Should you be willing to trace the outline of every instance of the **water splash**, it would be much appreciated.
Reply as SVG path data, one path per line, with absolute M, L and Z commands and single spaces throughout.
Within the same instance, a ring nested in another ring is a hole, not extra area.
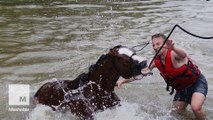
M 77 120 L 77 119 L 74 115 L 69 112 L 71 111 L 68 111 L 64 113 L 54 111 L 49 107 L 44 105 L 38 104 L 30 113 L 28 117 L 27 116 L 26 120 L 68 120 L 72 119 L 73 120 Z

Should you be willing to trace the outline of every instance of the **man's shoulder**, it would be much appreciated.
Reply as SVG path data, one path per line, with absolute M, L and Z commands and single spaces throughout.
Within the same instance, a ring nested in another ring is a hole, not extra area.
M 182 58 L 179 56 L 173 51 L 171 51 L 171 57 L 173 60 L 174 61 L 175 60 L 177 62 L 181 62 L 187 60 L 187 57 L 183 58 Z

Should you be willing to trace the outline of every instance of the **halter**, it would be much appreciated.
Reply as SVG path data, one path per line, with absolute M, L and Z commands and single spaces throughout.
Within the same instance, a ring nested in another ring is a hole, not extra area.
M 141 74 L 141 72 L 142 64 L 139 64 L 143 62 L 145 58 L 140 57 L 136 55 L 136 51 L 135 51 L 132 49 L 126 48 L 128 47 L 121 46 L 121 48 L 119 48 L 118 53 L 121 55 L 125 55 L 129 57 L 130 59 L 129 64 L 132 66 L 130 67 L 131 75 L 132 75 L 134 79 L 142 79 L 143 75 L 144 74 Z M 137 76 L 141 75 L 141 77 L 142 78 L 136 78 L 135 75 Z M 133 66 L 133 64 L 134 63 L 137 65 Z M 135 63 L 135 61 L 138 61 L 138 63 Z M 119 72 L 117 69 L 115 70 Z M 115 64 L 114 62 L 113 64 Z M 137 68 L 134 68 L 135 67 Z
M 135 51 L 132 49 L 130 49 L 126 47 L 121 47 L 120 49 L 119 47 L 118 53 L 122 55 L 122 54 L 127 56 L 133 60 L 134 62 L 134 60 L 139 62 L 140 63 L 143 61 L 145 61 L 143 60 L 147 58 L 141 58 L 143 57 L 136 56 L 136 51 Z

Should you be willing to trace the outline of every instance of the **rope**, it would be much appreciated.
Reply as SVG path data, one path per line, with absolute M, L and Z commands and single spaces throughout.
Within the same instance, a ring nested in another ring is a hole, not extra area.
M 142 51 L 149 43 L 150 45 L 150 41 L 147 42 L 133 46 L 132 49 L 137 52 L 140 51 Z M 133 49 L 140 46 L 141 46 L 141 45 L 145 45 L 140 49 L 139 50 Z
M 212 37 L 207 37 L 199 36 L 190 32 L 186 30 L 180 26 L 176 24 L 175 26 L 176 28 L 176 26 L 180 28 L 180 29 L 188 34 L 193 35 L 191 36 L 197 37 L 203 39 L 213 39 L 213 35 Z
M 151 65 L 158 54 L 165 44 L 172 33 L 176 27 L 179 27 L 180 29 L 188 34 L 193 35 L 191 36 L 197 37 L 203 39 L 213 39 L 213 37 L 207 37 L 199 36 L 188 31 L 184 29 L 180 26 L 177 24 L 172 28 L 172 30 L 171 31 L 164 42 L 160 48 L 156 53 L 152 60 L 151 61 L 149 65 L 149 69 Z

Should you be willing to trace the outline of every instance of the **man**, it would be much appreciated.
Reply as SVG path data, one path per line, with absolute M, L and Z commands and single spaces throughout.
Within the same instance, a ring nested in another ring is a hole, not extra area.
M 204 120 L 205 118 L 205 114 L 202 109 L 202 104 L 203 106 L 207 93 L 208 89 L 207 82 L 205 78 L 202 74 L 198 68 L 187 55 L 182 49 L 176 47 L 172 41 L 173 40 L 168 40 L 166 44 L 164 46 L 160 51 L 154 61 L 150 66 L 150 72 L 153 68 L 157 67 L 160 72 L 160 73 L 165 80 L 167 84 L 167 91 L 171 86 L 172 88 L 172 92 L 175 88 L 176 92 L 173 102 L 174 107 L 176 108 L 178 112 L 181 112 L 185 110 L 188 104 L 190 104 L 193 112 L 195 116 L 198 120 Z M 155 52 L 157 52 L 163 44 L 166 39 L 166 37 L 162 34 L 156 34 L 152 36 L 152 45 Z M 117 82 L 118 88 L 120 88 L 123 83 L 127 83 L 135 80 L 131 79 L 128 79 L 130 80 L 121 80 Z

